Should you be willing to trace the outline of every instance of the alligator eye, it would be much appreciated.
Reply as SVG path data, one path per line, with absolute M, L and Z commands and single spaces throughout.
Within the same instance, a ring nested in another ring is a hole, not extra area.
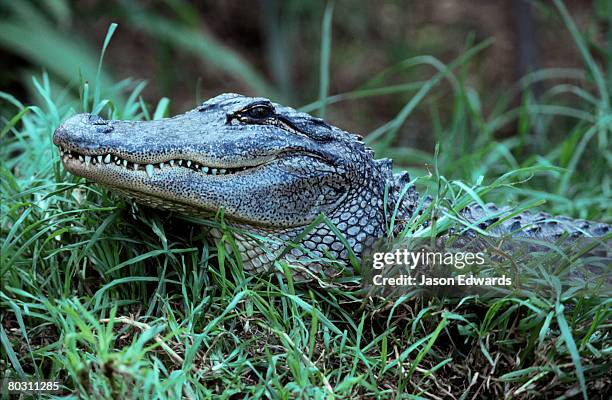
M 249 116 L 251 118 L 260 120 L 269 118 L 273 116 L 274 114 L 273 110 L 269 107 L 265 106 L 257 106 L 250 108 L 245 114 Z

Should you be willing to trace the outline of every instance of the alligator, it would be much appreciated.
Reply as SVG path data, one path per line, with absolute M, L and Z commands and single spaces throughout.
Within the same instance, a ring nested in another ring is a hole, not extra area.
M 326 263 L 312 260 L 333 259 L 346 266 L 354 254 L 358 259 L 369 244 L 387 234 L 391 218 L 395 218 L 396 232 L 416 213 L 421 212 L 430 200 L 419 195 L 407 172 L 393 173 L 391 159 L 374 159 L 374 152 L 365 145 L 361 137 L 331 125 L 323 120 L 263 98 L 254 98 L 236 94 L 222 94 L 181 115 L 165 119 L 145 121 L 106 120 L 95 114 L 75 114 L 60 125 L 54 133 L 53 142 L 59 149 L 63 166 L 71 173 L 109 187 L 113 191 L 155 208 L 190 215 L 210 217 L 222 209 L 226 224 L 235 228 L 236 246 L 242 257 L 245 270 L 259 273 L 268 272 L 277 256 L 295 262 L 308 260 L 307 267 L 311 272 L 333 274 Z M 518 234 L 541 238 L 569 235 L 573 237 L 601 237 L 609 233 L 611 225 L 528 211 L 500 220 L 499 215 L 511 209 L 473 203 L 464 208 L 459 216 L 491 235 Z M 273 237 L 280 240 L 260 245 L 260 237 Z M 212 228 L 211 238 L 219 240 L 223 232 Z M 283 243 L 293 241 L 300 244 L 287 251 Z M 327 222 L 320 219 L 321 213 L 327 217 Z

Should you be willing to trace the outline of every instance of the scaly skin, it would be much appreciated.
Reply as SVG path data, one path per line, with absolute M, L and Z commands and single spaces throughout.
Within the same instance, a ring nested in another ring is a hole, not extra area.
M 63 166 L 72 173 L 99 183 L 149 206 L 185 214 L 212 216 L 222 207 L 226 219 L 230 224 L 255 235 L 292 240 L 323 212 L 344 236 L 358 258 L 370 242 L 384 235 L 389 217 L 399 200 L 399 221 L 408 220 L 419 204 L 419 196 L 412 186 L 400 200 L 400 192 L 409 181 L 408 173 L 393 175 L 390 160 L 375 160 L 372 153 L 357 136 L 330 125 L 319 119 L 261 98 L 251 98 L 236 94 L 223 94 L 209 100 L 193 110 L 172 118 L 153 121 L 110 121 L 88 114 L 79 114 L 68 119 L 55 132 L 53 141 L 61 150 Z M 539 237 L 558 237 L 565 231 L 574 236 L 602 236 L 611 230 L 609 225 L 536 213 L 524 213 L 495 226 L 490 232 L 496 236 L 510 233 Z M 330 256 L 346 264 L 349 252 L 323 222 L 303 238 L 301 245 L 309 253 L 307 258 L 297 247 L 284 256 L 294 262 Z M 247 269 L 262 272 L 269 269 L 271 259 L 275 258 L 284 246 L 271 244 L 266 252 L 250 235 L 237 234 L 237 244 Z M 462 211 L 463 216 L 485 230 L 496 220 L 486 216 L 499 210 L 490 204 L 486 210 L 477 205 L 471 205 Z M 323 264 L 309 261 L 306 268 L 319 272 Z M 389 192 L 385 210 L 384 204 L 385 186 Z

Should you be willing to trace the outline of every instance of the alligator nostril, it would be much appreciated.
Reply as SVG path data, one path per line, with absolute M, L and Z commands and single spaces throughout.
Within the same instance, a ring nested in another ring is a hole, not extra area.
M 109 123 L 109 122 L 98 115 L 90 114 L 88 118 L 88 122 L 95 126 L 95 128 L 96 132 L 103 133 L 107 133 L 112 132 L 113 128 Z
M 97 132 L 102 133 L 109 133 L 113 131 L 113 126 L 104 124 L 105 125 L 100 125 L 95 128 Z M 94 125 L 96 125 L 95 123 Z
M 103 118 L 98 115 L 90 114 L 87 121 L 95 125 L 103 125 L 107 123 Z

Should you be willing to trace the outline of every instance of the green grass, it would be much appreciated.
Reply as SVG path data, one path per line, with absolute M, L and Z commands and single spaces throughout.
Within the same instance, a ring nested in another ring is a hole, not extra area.
M 41 103 L 27 107 L 5 92 L 0 94 L 4 105 L 15 110 L 0 132 L 2 167 L 0 301 L 2 326 L 0 336 L 2 373 L 18 378 L 61 379 L 70 398 L 258 398 L 444 398 L 452 395 L 456 398 L 600 397 L 610 385 L 610 299 L 573 296 L 572 292 L 535 293 L 501 298 L 425 299 L 411 294 L 388 300 L 366 297 L 358 290 L 362 277 L 349 275 L 332 282 L 297 283 L 292 278 L 293 266 L 277 262 L 272 276 L 245 275 L 240 258 L 226 252 L 225 243 L 210 244 L 204 231 L 211 226 L 224 227 L 223 220 L 207 221 L 168 216 L 135 205 L 63 170 L 50 137 L 62 120 L 76 112 L 95 111 L 110 117 L 138 120 L 163 117 L 168 114 L 169 99 L 161 99 L 156 107 L 148 107 L 139 95 L 143 87 L 126 81 L 112 86 L 102 72 L 93 88 L 82 82 L 80 101 L 54 89 L 47 76 L 32 79 Z M 391 156 L 398 167 L 428 164 L 427 168 L 410 168 L 420 190 L 432 194 L 436 203 L 458 208 L 472 201 L 491 200 L 524 209 L 543 205 L 550 212 L 609 221 L 612 117 L 608 95 L 610 88 L 561 2 L 555 2 L 585 60 L 585 70 L 541 70 L 526 77 L 484 113 L 480 93 L 465 82 L 472 56 L 488 46 L 467 41 L 465 54 L 447 65 L 430 56 L 413 58 L 393 66 L 349 93 L 328 96 L 327 67 L 331 30 L 328 19 L 324 24 L 320 100 L 304 108 L 323 112 L 336 102 L 397 93 L 413 93 L 410 99 L 394 118 L 367 137 L 379 157 Z M 430 113 L 439 150 L 434 154 L 396 146 L 394 139 L 411 113 L 420 108 Z M 387 79 L 401 69 L 434 67 L 430 80 L 388 85 Z M 529 89 L 535 81 L 548 85 L 544 94 L 536 100 Z M 447 215 L 425 233 L 446 229 L 451 221 Z M 132 84 L 133 91 L 126 101 L 119 101 L 119 93 Z M 451 98 L 451 110 L 440 109 L 441 97 Z M 515 127 L 515 136 L 500 135 L 507 126 Z M 518 108 L 511 105 L 517 95 L 522 100 Z M 249 68 L 235 66 L 247 77 Z M 95 75 L 95 62 L 86 68 Z M 223 241 L 232 244 L 230 231 Z

